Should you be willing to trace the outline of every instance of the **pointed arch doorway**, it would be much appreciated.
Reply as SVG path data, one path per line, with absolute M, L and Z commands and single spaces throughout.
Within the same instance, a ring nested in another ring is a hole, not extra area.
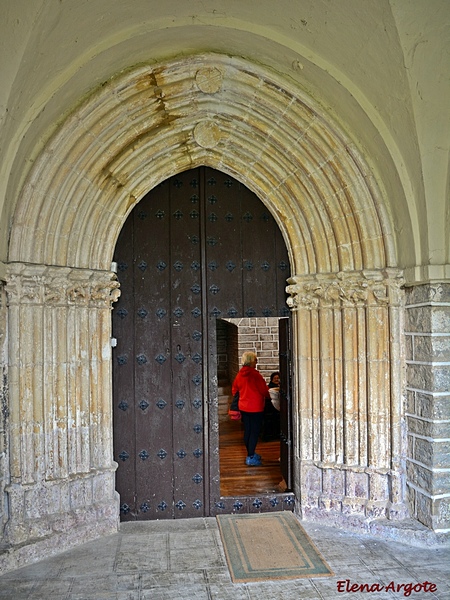
M 288 253 L 280 231 L 271 214 L 257 196 L 236 180 L 215 169 L 200 167 L 176 175 L 150 191 L 130 214 L 119 236 L 115 254 L 122 294 L 113 314 L 113 334 L 118 342 L 113 354 L 114 456 L 118 464 L 116 486 L 119 493 L 122 520 L 138 520 L 197 517 L 239 510 L 243 512 L 273 510 L 292 506 L 292 494 L 260 494 L 256 497 L 222 497 L 220 491 L 216 319 L 243 317 L 278 317 L 285 322 L 289 314 L 286 302 L 285 285 L 290 273 Z M 288 470 L 290 440 L 285 436 L 285 450 L 280 451 Z

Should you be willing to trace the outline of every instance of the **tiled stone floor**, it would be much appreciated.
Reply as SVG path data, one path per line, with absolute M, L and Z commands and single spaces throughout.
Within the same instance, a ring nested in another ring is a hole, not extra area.
M 119 533 L 86 544 L 54 557 L 0 576 L 0 599 L 67 600 L 310 600 L 339 598 L 357 600 L 404 598 L 437 600 L 450 600 L 450 551 L 448 547 L 432 548 L 418 548 L 396 542 L 388 542 L 372 537 L 353 534 L 330 527 L 303 521 L 302 525 L 335 573 L 333 577 L 237 584 L 231 582 L 216 520 L 211 518 L 123 524 Z M 390 586 L 390 591 L 345 591 L 338 589 L 338 581 L 350 580 L 350 586 L 364 584 Z M 436 591 L 412 591 L 409 596 L 405 588 L 393 592 L 392 586 L 421 583 L 426 581 L 436 586 Z

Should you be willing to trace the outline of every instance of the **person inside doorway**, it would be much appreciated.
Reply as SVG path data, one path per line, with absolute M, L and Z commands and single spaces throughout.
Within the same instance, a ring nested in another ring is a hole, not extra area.
M 278 371 L 274 371 L 270 376 L 270 380 L 268 385 L 269 389 L 272 388 L 279 388 L 280 386 L 280 372 Z
M 242 366 L 235 379 L 232 386 L 232 392 L 233 396 L 239 391 L 239 410 L 240 410 L 244 427 L 244 442 L 247 450 L 246 465 L 251 466 L 262 466 L 261 455 L 256 453 L 256 447 L 263 423 L 265 402 L 270 396 L 268 387 L 263 377 L 256 369 L 257 361 L 257 357 L 255 353 L 251 351 L 247 351 L 243 353 L 241 362 Z
M 280 438 L 280 416 L 279 409 L 280 411 L 279 397 L 280 375 L 279 370 L 271 374 L 268 386 L 270 395 L 270 398 L 265 400 L 264 417 L 262 436 L 262 440 L 265 441 L 275 440 Z

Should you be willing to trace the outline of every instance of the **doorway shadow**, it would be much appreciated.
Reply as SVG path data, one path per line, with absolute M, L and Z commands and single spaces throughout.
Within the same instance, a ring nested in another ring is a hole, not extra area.
M 276 423 L 277 431 L 272 430 L 268 436 L 268 420 L 263 428 L 255 451 L 262 456 L 262 467 L 250 467 L 245 464 L 246 451 L 243 439 L 243 426 L 241 420 L 231 420 L 228 414 L 228 409 L 231 403 L 231 385 L 240 367 L 240 356 L 242 351 L 255 335 L 266 342 L 266 350 L 261 342 L 254 344 L 258 354 L 259 364 L 263 365 L 262 374 L 267 381 L 271 371 L 278 370 L 278 348 L 273 346 L 278 338 L 278 319 L 230 319 L 217 319 L 216 335 L 217 347 L 217 379 L 219 383 L 219 445 L 220 467 L 220 495 L 230 497 L 279 492 L 284 492 L 286 487 L 281 474 L 280 454 L 279 417 Z M 271 329 L 273 334 L 273 342 L 269 341 Z M 260 336 L 257 330 L 260 323 Z

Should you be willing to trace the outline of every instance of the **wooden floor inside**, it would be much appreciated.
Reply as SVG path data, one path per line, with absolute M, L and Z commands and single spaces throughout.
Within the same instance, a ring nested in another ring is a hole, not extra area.
M 261 455 L 263 464 L 259 467 L 250 467 L 245 465 L 246 451 L 243 440 L 243 426 L 241 421 L 233 421 L 228 418 L 220 421 L 219 426 L 220 474 L 220 488 L 221 496 L 241 496 L 275 492 L 284 492 L 286 488 L 282 479 L 279 459 L 280 455 L 280 440 L 268 441 L 258 441 L 256 452 Z

